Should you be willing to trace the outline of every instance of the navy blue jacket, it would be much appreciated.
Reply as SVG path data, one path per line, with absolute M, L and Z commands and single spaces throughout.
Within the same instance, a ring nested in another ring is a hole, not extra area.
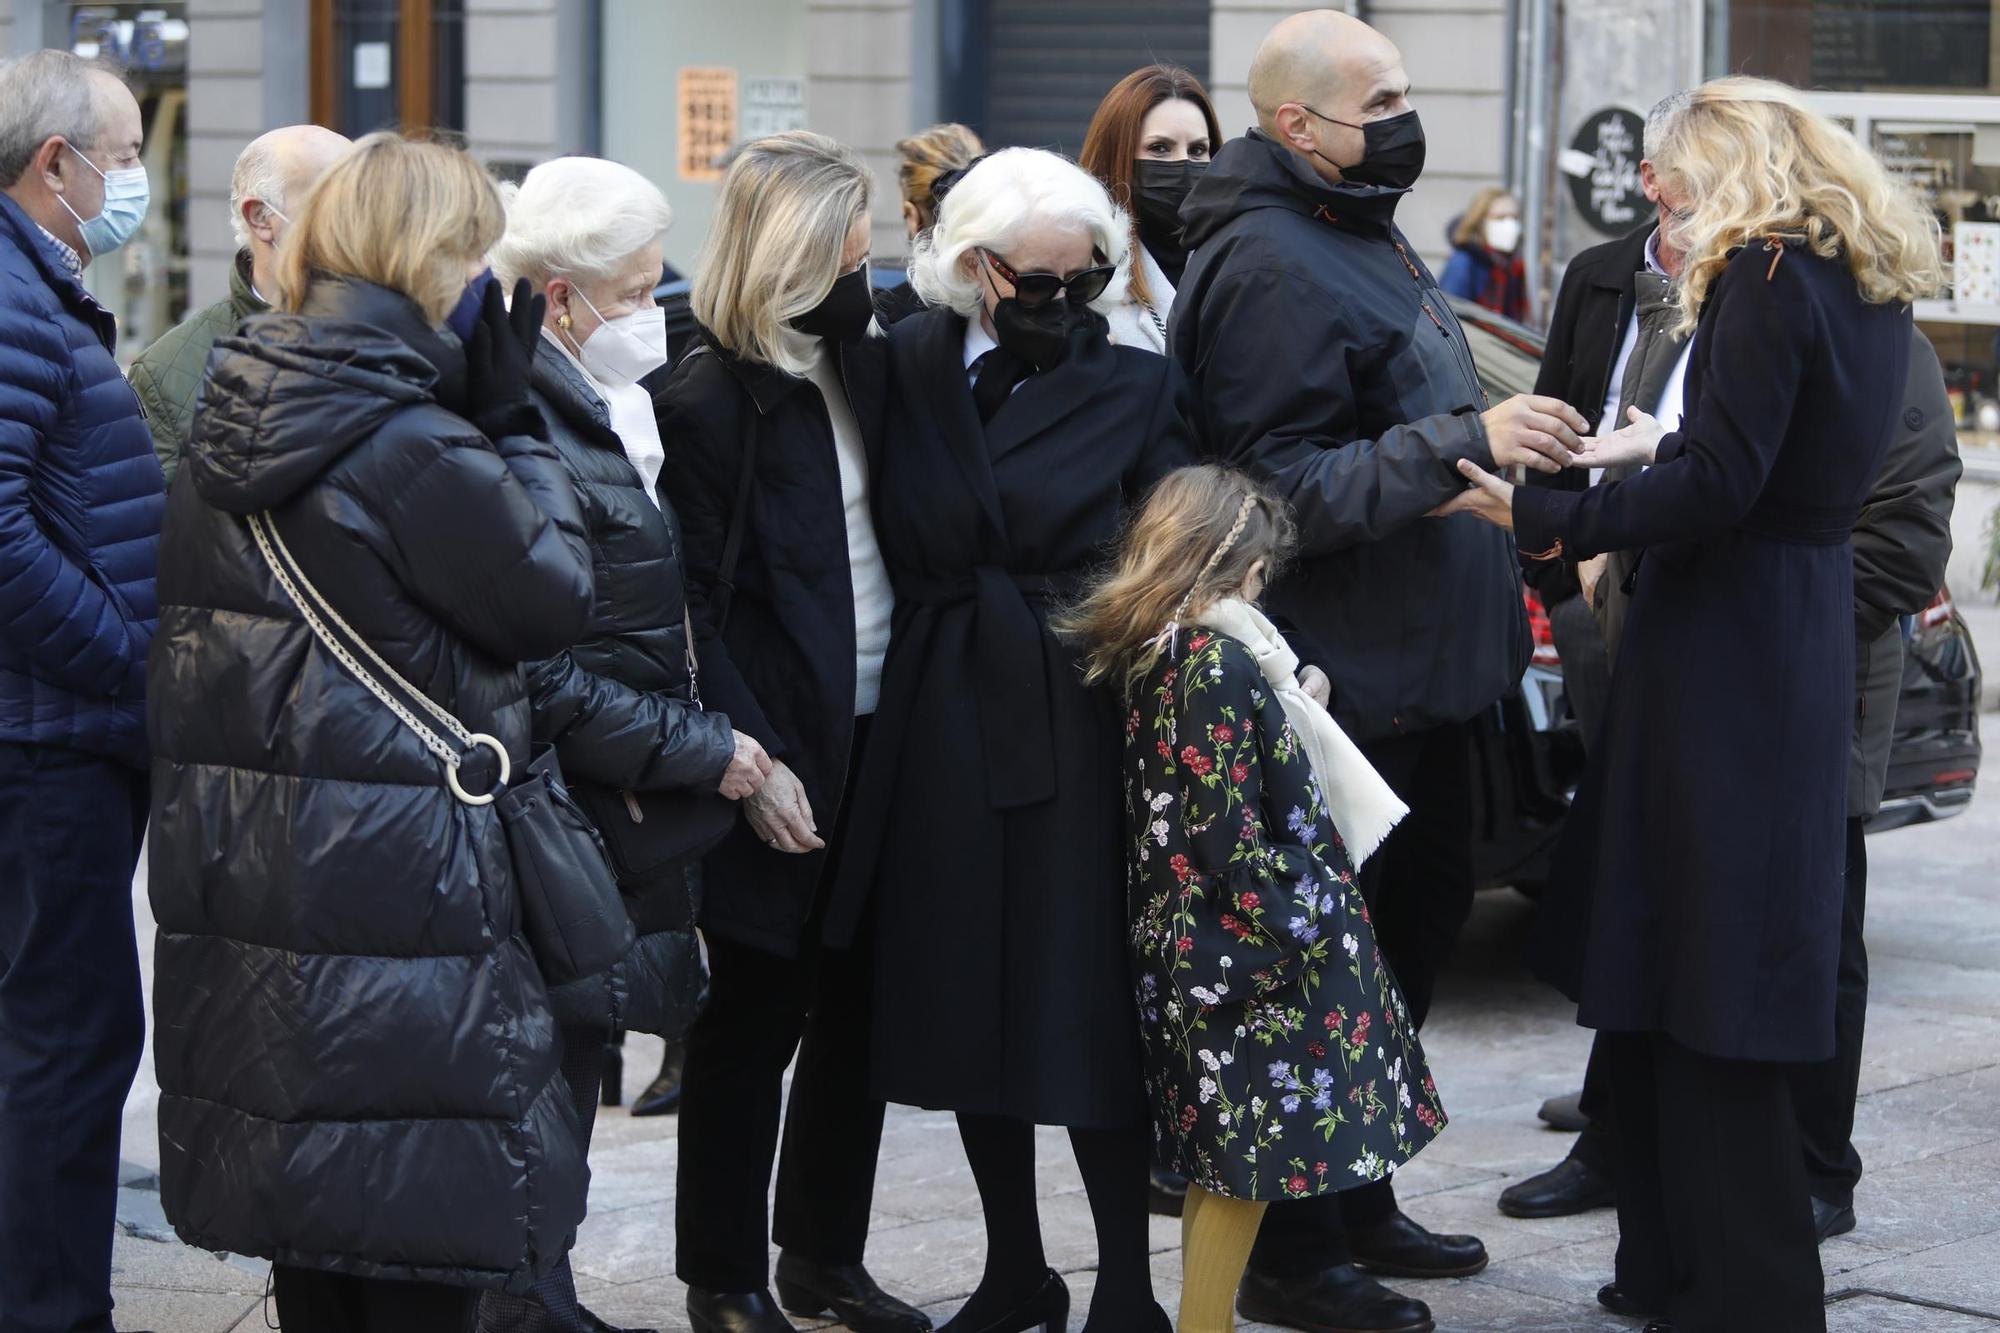
M 109 756 L 141 766 L 145 763 L 144 682 L 147 653 L 156 622 L 155 572 L 165 486 L 139 403 L 114 360 L 115 325 L 112 316 L 89 295 L 36 225 L 14 201 L 0 194 L 0 742 L 56 745 Z

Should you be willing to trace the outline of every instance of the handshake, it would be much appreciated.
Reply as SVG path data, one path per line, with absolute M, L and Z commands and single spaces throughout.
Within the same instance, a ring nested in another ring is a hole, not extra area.
M 1496 468 L 1518 465 L 1553 474 L 1567 467 L 1603 468 L 1651 464 L 1663 433 L 1657 420 L 1634 407 L 1628 410 L 1628 424 L 1607 435 L 1587 436 L 1588 423 L 1573 407 L 1555 398 L 1526 394 L 1510 398 L 1481 415 Z

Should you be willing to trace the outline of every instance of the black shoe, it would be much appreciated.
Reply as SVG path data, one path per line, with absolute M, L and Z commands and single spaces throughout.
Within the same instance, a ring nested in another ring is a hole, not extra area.
M 693 1333 L 799 1333 L 779 1309 L 768 1290 L 749 1293 L 722 1293 L 689 1286 L 687 1297 L 687 1310 Z
M 1386 1220 L 1368 1227 L 1352 1228 L 1346 1233 L 1354 1265 L 1367 1272 L 1388 1276 L 1423 1279 L 1467 1277 L 1485 1270 L 1490 1259 L 1482 1242 L 1471 1235 L 1435 1235 L 1399 1211 Z
M 588 1333 L 659 1333 L 658 1330 L 646 1328 L 619 1328 L 608 1323 L 594 1313 L 578 1305 L 579 1317 Z
M 1610 1176 L 1586 1162 L 1571 1156 L 1553 1168 L 1508 1187 L 1499 1196 L 1499 1209 L 1504 1214 L 1519 1219 L 1539 1219 L 1569 1216 L 1616 1205 L 1616 1189 Z
M 662 1065 L 659 1073 L 634 1101 L 630 1113 L 633 1117 L 675 1114 L 681 1101 L 683 1074 L 686 1056 L 685 1045 L 670 1041 L 666 1046 Z
M 1581 1093 L 1546 1099 L 1538 1111 L 1538 1117 L 1556 1131 L 1579 1134 L 1589 1123 L 1589 1117 L 1580 1110 Z
M 1313 1333 L 1432 1333 L 1436 1326 L 1426 1305 L 1390 1290 L 1345 1263 L 1294 1276 L 1247 1272 L 1238 1290 L 1237 1311 L 1246 1321 L 1266 1323 Z
M 939 1329 L 937 1333 L 1026 1333 L 1030 1330 L 1038 1330 L 1042 1333 L 1062 1333 L 1067 1327 L 1071 1295 L 1061 1276 L 1053 1270 L 1048 1270 L 1042 1284 L 1034 1294 L 999 1317 L 985 1319 L 977 1324 L 964 1322 L 965 1309 Z
M 928 1333 L 932 1325 L 927 1315 L 883 1291 L 862 1265 L 829 1265 L 816 1263 L 786 1251 L 780 1255 L 776 1268 L 776 1289 L 784 1311 L 809 1319 L 831 1311 L 834 1317 L 856 1333 Z
M 1600 1288 L 1597 1294 L 1597 1302 L 1609 1312 L 1628 1318 L 1652 1318 L 1658 1315 L 1658 1309 L 1653 1303 L 1640 1300 L 1624 1291 L 1617 1283 L 1613 1282 Z
M 1187 1178 L 1158 1167 L 1152 1167 L 1149 1178 L 1149 1213 L 1161 1216 L 1178 1217 L 1183 1216 L 1188 1188 Z
M 1643 1326 L 1642 1333 L 1677 1333 L 1677 1326 L 1665 1320 L 1652 1320 Z
M 1834 1237 L 1846 1234 L 1854 1230 L 1857 1224 L 1856 1216 L 1851 1206 L 1840 1206 L 1815 1197 L 1811 1199 L 1817 1242 L 1823 1243 Z

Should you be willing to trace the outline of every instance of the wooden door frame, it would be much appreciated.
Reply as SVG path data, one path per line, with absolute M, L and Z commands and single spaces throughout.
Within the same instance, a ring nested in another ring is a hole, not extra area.
M 397 95 L 398 116 L 404 128 L 427 128 L 434 119 L 435 93 L 434 0 L 399 0 L 396 64 L 393 74 Z M 337 0 L 310 0 L 309 23 L 310 57 L 309 113 L 314 123 L 337 129 L 339 78 Z

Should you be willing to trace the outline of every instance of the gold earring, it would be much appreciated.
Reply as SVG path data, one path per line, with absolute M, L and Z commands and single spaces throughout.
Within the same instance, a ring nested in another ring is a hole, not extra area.
M 565 332 L 570 331 L 572 324 L 572 320 L 570 315 L 566 312 L 559 315 L 557 322 L 558 328 Z

